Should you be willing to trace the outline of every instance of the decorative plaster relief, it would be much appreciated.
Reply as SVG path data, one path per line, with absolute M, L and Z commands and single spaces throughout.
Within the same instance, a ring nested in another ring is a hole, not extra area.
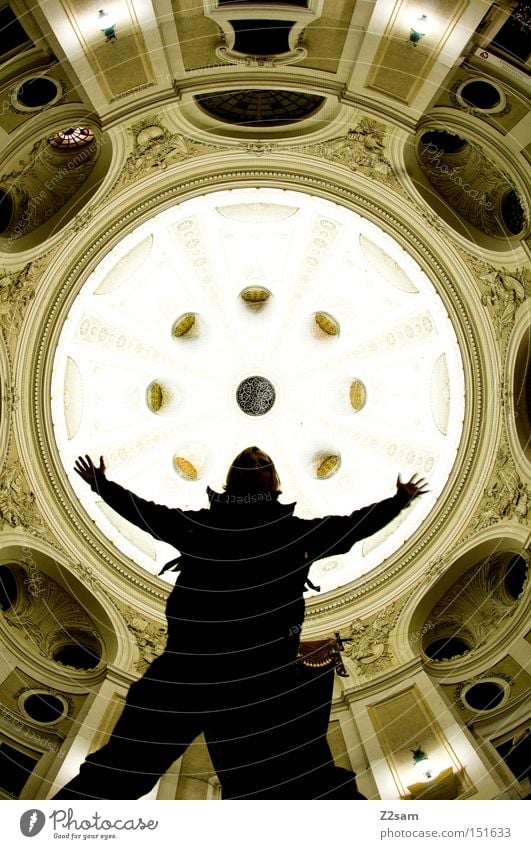
M 6 524 L 14 528 L 20 527 L 32 530 L 42 528 L 42 520 L 36 505 L 34 494 L 29 489 L 25 474 L 19 461 L 15 460 L 4 468 L 0 474 L 0 518 L 2 525 Z
M 167 628 L 146 617 L 133 608 L 122 604 L 117 604 L 118 609 L 125 621 L 128 629 L 135 640 L 141 657 L 134 667 L 142 673 L 165 649 L 167 638 Z
M 177 133 L 172 133 L 165 127 L 160 125 L 158 115 L 153 115 L 132 125 L 129 131 L 133 138 L 133 148 L 127 159 L 117 180 L 111 189 L 111 193 L 127 186 L 146 176 L 151 172 L 185 161 L 195 157 L 225 149 L 221 146 L 202 143 Z
M 15 271 L 6 268 L 0 269 L 0 328 L 9 333 L 18 331 L 28 304 L 35 295 L 35 269 L 32 263 L 28 263 Z
M 510 272 L 504 269 L 499 270 L 491 269 L 478 277 L 482 282 L 483 294 L 481 300 L 484 306 L 488 308 L 493 320 L 494 327 L 499 340 L 513 327 L 517 311 L 527 298 L 527 292 L 531 286 L 531 275 L 528 269 L 524 269 L 514 272 Z
M 350 625 L 349 634 L 353 642 L 346 645 L 347 654 L 355 669 L 357 675 L 362 679 L 368 679 L 378 676 L 397 662 L 391 647 L 391 634 L 396 626 L 400 614 L 410 595 L 405 595 L 385 607 L 369 621 L 355 620 Z
M 516 470 L 515 464 L 505 435 L 501 441 L 495 465 L 475 516 L 468 527 L 468 532 L 475 532 L 492 525 L 501 520 L 513 520 L 520 523 L 527 523 L 531 512 L 531 489 L 528 484 L 521 480 Z
M 297 150 L 343 165 L 352 171 L 360 171 L 365 173 L 377 182 L 392 183 L 394 188 L 401 186 L 393 172 L 391 164 L 384 154 L 387 129 L 386 125 L 365 117 L 354 127 L 343 136 L 320 143 L 299 146 Z
M 384 154 L 387 129 L 385 124 L 364 117 L 343 136 L 323 142 L 306 145 L 278 144 L 269 142 L 255 141 L 233 144 L 208 144 L 171 132 L 161 124 L 158 116 L 154 115 L 132 125 L 129 131 L 133 137 L 133 147 L 113 188 L 113 192 L 127 186 L 157 169 L 164 169 L 172 165 L 201 156 L 219 152 L 243 151 L 255 155 L 268 155 L 278 150 L 285 154 L 310 154 L 344 166 L 353 171 L 360 171 L 378 182 L 393 184 L 393 188 L 404 191 L 393 172 L 391 164 Z

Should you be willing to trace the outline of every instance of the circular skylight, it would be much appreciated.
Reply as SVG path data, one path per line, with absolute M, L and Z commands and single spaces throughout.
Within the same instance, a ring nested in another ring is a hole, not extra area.
M 206 486 L 221 490 L 230 463 L 243 448 L 256 444 L 274 458 L 281 481 L 283 502 L 297 501 L 296 516 L 309 517 L 348 513 L 394 494 L 398 473 L 406 480 L 416 471 L 430 480 L 430 493 L 417 500 L 383 531 L 356 545 L 349 554 L 320 561 L 312 567 L 311 578 L 325 590 L 346 584 L 392 555 L 431 511 L 444 486 L 454 462 L 462 428 L 464 397 L 462 364 L 454 330 L 434 286 L 411 257 L 375 224 L 332 202 L 297 192 L 262 188 L 217 192 L 181 203 L 161 213 L 124 236 L 87 278 L 63 326 L 54 362 L 52 405 L 55 433 L 61 459 L 76 494 L 90 516 L 120 550 L 150 572 L 156 574 L 175 551 L 118 517 L 72 470 L 78 454 L 104 455 L 108 476 L 146 499 L 184 509 L 208 507 Z

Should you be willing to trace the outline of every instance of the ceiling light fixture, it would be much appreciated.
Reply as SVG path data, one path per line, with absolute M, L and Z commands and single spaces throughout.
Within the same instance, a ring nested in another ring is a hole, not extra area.
M 425 752 L 417 745 L 417 749 L 411 750 L 413 758 L 413 766 L 417 775 L 429 780 L 432 776 L 432 766 Z
M 415 26 L 410 29 L 409 41 L 416 47 L 419 41 L 425 36 L 427 28 L 428 20 L 427 16 L 423 14 L 417 18 L 415 22 Z
M 114 17 L 106 12 L 102 9 L 98 10 L 97 20 L 98 26 L 105 36 L 107 43 L 117 39 L 115 31 L 116 23 Z

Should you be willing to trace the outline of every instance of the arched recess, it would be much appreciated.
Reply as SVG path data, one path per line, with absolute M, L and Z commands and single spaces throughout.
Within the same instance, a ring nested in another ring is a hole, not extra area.
M 259 136 L 262 141 L 265 136 L 274 140 L 307 137 L 317 141 L 323 131 L 329 133 L 329 129 L 333 122 L 340 124 L 344 109 L 336 97 L 331 95 L 324 97 L 321 105 L 305 117 L 295 121 L 278 125 L 272 123 L 266 127 L 223 120 L 201 107 L 199 100 L 208 96 L 210 90 L 193 93 L 184 91 L 180 102 L 178 120 L 180 125 L 193 136 L 198 136 L 206 141 L 214 135 L 220 138 L 245 139 L 250 140 Z M 233 84 L 222 88 L 216 88 L 212 95 L 221 95 L 240 88 Z M 312 96 L 320 94 L 315 88 L 300 88 L 300 94 Z M 247 90 L 258 92 L 265 86 L 242 87 L 243 92 Z M 288 94 L 293 90 L 287 90 Z
M 472 672 L 492 662 L 497 652 L 506 653 L 513 635 L 517 636 L 521 628 L 530 589 L 529 572 L 529 558 L 524 549 L 528 535 L 525 526 L 520 528 L 499 523 L 479 533 L 455 550 L 449 558 L 443 557 L 432 565 L 432 583 L 426 586 L 427 582 L 414 593 L 402 612 L 395 637 L 397 656 L 402 664 L 420 656 L 429 671 L 450 674 L 458 668 L 462 671 Z M 426 652 L 426 648 L 439 637 L 444 644 L 444 637 L 457 638 L 467 645 L 453 656 L 433 660 Z M 451 633 L 451 628 L 445 628 L 444 615 L 448 612 L 448 623 L 460 620 L 451 614 L 452 595 L 459 601 L 461 595 L 465 601 L 458 613 L 462 620 L 462 627 Z M 432 615 L 443 598 L 446 602 L 442 611 L 439 631 Z M 525 560 L 523 570 L 516 558 Z M 485 615 L 483 621 L 481 612 L 483 598 Z M 515 579 L 514 586 L 510 584 L 509 575 Z M 489 616 L 492 627 L 485 628 Z M 523 576 L 516 581 L 517 570 Z M 515 592 L 514 587 L 521 584 L 519 592 Z
M 0 550 L 0 564 L 7 566 L 13 564 L 13 572 L 18 589 L 38 596 L 42 590 L 43 578 L 49 578 L 77 603 L 94 625 L 97 632 L 97 640 L 84 639 L 83 635 L 87 629 L 80 623 L 78 636 L 80 645 L 86 643 L 89 650 L 98 651 L 101 644 L 101 660 L 92 667 L 96 676 L 100 677 L 105 668 L 112 665 L 128 671 L 137 659 L 137 650 L 121 615 L 106 596 L 96 578 L 89 570 L 78 575 L 72 565 L 47 545 L 23 534 L 12 532 L 3 535 Z M 52 656 L 49 663 L 53 663 L 53 658 L 69 641 L 60 635 L 61 622 L 57 621 L 58 635 L 52 638 L 50 647 Z M 55 662 L 52 668 L 60 675 L 60 669 Z M 86 665 L 83 670 L 91 672 L 91 665 Z M 61 665 L 70 665 L 67 658 Z M 73 632 L 74 642 L 77 636 Z
M 76 116 L 70 109 L 64 117 L 56 116 L 53 122 L 43 126 L 40 140 L 20 156 L 20 148 L 12 152 L 11 161 L 19 163 L 0 184 L 0 249 L 13 254 L 29 251 L 62 231 L 89 203 L 101 187 L 109 170 L 113 154 L 112 145 L 109 135 L 103 132 L 85 115 Z M 94 136 L 79 147 L 65 148 L 56 147 L 49 142 L 60 132 L 67 132 L 76 127 L 89 128 Z M 10 160 L 3 165 L 2 171 L 9 170 Z
M 505 370 L 506 391 L 509 402 L 507 406 L 507 426 L 508 436 L 513 455 L 518 460 L 522 470 L 521 478 L 528 480 L 531 476 L 531 314 L 531 309 L 523 307 L 517 314 L 515 323 L 508 341 L 505 363 Z
M 519 243 L 527 238 L 531 227 L 530 204 L 525 163 L 516 158 L 505 148 L 501 149 L 498 138 L 493 139 L 480 120 L 467 115 L 468 123 L 463 124 L 454 114 L 440 113 L 423 119 L 414 136 L 395 134 L 390 157 L 400 169 L 411 191 L 432 218 L 434 212 L 454 233 L 460 240 L 474 252 L 479 248 L 498 254 L 510 251 L 512 258 Z M 438 134 L 448 139 L 450 147 L 447 151 L 443 140 L 439 145 L 432 138 L 427 153 L 432 175 L 432 180 L 421 163 L 423 146 L 420 141 L 428 134 Z M 520 210 L 521 224 L 517 227 L 511 225 L 516 207 Z M 459 148 L 451 145 L 452 138 L 463 142 Z M 434 184 L 443 182 L 442 191 Z

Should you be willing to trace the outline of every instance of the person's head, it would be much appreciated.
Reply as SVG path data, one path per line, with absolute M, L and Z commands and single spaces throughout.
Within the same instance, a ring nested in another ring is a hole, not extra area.
M 224 488 L 228 493 L 239 495 L 250 493 L 267 492 L 280 494 L 280 481 L 272 459 L 264 452 L 256 446 L 252 446 L 245 449 L 235 458 L 229 469 Z

